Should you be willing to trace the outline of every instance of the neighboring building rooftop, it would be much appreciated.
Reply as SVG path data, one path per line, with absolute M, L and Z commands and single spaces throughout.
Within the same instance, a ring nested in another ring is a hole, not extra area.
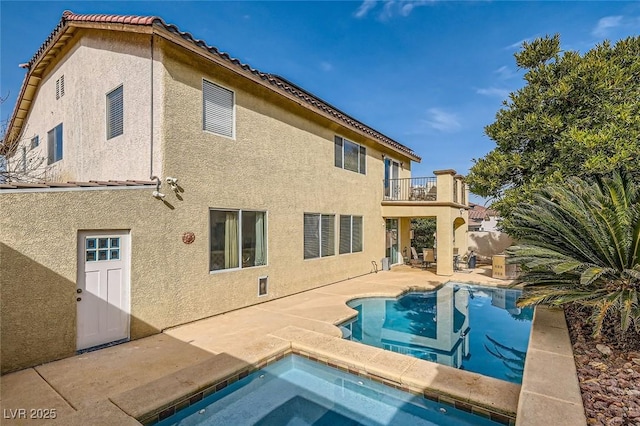
M 469 218 L 470 220 L 479 221 L 491 216 L 500 216 L 495 210 L 473 203 L 469 203 L 470 208 L 468 212 Z
M 132 16 L 92 14 L 84 15 L 65 10 L 58 24 L 28 63 L 20 65 L 28 69 L 6 132 L 4 142 L 0 147 L 0 154 L 11 155 L 16 145 L 15 141 L 20 134 L 44 71 L 55 56 L 73 37 L 77 28 L 97 28 L 118 31 L 140 32 L 142 28 L 150 34 L 160 34 L 169 40 L 173 37 L 188 41 L 192 47 L 206 51 L 210 60 L 260 84 L 333 121 L 351 128 L 357 132 L 373 139 L 386 146 L 407 156 L 414 161 L 421 161 L 420 157 L 411 149 L 368 126 L 294 84 L 279 76 L 262 72 L 219 50 L 215 47 L 207 45 L 205 41 L 197 39 L 187 32 L 180 31 L 175 25 L 166 23 L 161 18 L 154 16 Z

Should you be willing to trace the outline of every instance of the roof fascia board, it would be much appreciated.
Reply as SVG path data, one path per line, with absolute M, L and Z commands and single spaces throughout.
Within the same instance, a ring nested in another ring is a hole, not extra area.
M 79 28 L 101 30 L 114 31 L 129 32 L 145 34 L 149 34 L 153 33 L 155 29 L 155 25 L 141 25 L 118 23 L 92 22 L 68 21 L 67 24 L 68 27 L 75 27 Z
M 80 187 L 57 187 L 35 188 L 0 188 L 0 197 L 2 194 L 17 193 L 51 192 L 87 191 L 112 190 L 140 190 L 142 189 L 151 190 L 155 189 L 155 185 L 141 185 L 137 186 L 129 185 L 123 185 L 121 186 L 110 186 Z

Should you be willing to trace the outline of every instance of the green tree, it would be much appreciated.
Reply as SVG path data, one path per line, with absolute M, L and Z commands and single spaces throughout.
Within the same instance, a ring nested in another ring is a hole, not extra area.
M 574 51 L 561 52 L 559 35 L 554 35 L 524 43 L 521 51 L 515 54 L 516 65 L 526 70 L 524 87 L 510 95 L 496 115 L 496 121 L 485 128 L 485 133 L 496 142 L 496 147 L 483 158 L 475 160 L 467 180 L 471 191 L 479 195 L 497 199 L 492 207 L 498 210 L 504 219 L 503 228 L 511 234 L 510 223 L 511 213 L 516 206 L 529 200 L 535 190 L 573 176 L 594 179 L 598 176 L 609 176 L 617 169 L 628 171 L 636 179 L 640 178 L 640 63 L 640 37 L 631 37 L 618 41 L 613 47 L 607 40 L 582 55 Z
M 531 202 L 517 206 L 513 212 L 512 223 L 522 236 L 518 246 L 511 247 L 508 251 L 513 261 L 523 265 L 523 272 L 520 279 L 524 284 L 524 295 L 518 304 L 523 306 L 541 303 L 560 305 L 575 302 L 586 306 L 592 310 L 590 320 L 594 326 L 594 335 L 599 336 L 605 324 L 612 318 L 619 318 L 620 331 L 624 334 L 633 323 L 636 332 L 640 330 L 640 308 L 638 298 L 640 291 L 640 186 L 626 173 L 616 173 L 610 178 L 602 178 L 593 183 L 577 178 L 571 178 L 562 184 L 551 185 L 535 193 Z
M 419 219 L 412 219 L 411 225 L 412 227 L 414 239 L 412 244 L 416 249 L 418 253 L 422 253 L 423 248 L 434 248 L 434 234 L 436 231 L 436 223 L 435 219 L 429 218 L 421 218 Z

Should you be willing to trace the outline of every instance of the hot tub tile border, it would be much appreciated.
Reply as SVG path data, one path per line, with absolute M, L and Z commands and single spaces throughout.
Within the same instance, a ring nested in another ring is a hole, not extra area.
M 148 426 L 154 425 L 176 413 L 197 403 L 209 396 L 223 390 L 231 384 L 246 377 L 250 374 L 276 362 L 289 355 L 296 355 L 320 364 L 325 365 L 356 376 L 371 380 L 404 392 L 419 396 L 427 400 L 487 418 L 502 424 L 511 426 L 515 425 L 515 416 L 490 410 L 483 406 L 478 406 L 468 401 L 463 401 L 430 389 L 412 388 L 395 381 L 337 361 L 323 356 L 317 357 L 305 351 L 294 349 L 288 349 L 271 355 L 259 362 L 248 366 L 236 372 L 226 379 L 212 384 L 197 392 L 183 397 L 166 407 L 162 407 L 138 419 L 143 425 Z
M 174 414 L 195 404 L 207 397 L 224 389 L 228 386 L 246 377 L 250 374 L 276 362 L 282 359 L 293 352 L 289 349 L 277 352 L 275 355 L 271 355 L 259 362 L 245 367 L 226 379 L 218 381 L 194 393 L 185 396 L 181 398 L 167 407 L 163 407 L 136 419 L 146 426 L 154 425 Z

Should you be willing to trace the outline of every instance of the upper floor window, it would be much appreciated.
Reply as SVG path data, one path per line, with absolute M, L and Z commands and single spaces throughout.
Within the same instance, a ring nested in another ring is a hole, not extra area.
M 53 129 L 48 132 L 48 164 L 55 163 L 63 158 L 63 124 L 61 123 Z
M 232 138 L 234 137 L 234 92 L 203 79 L 203 130 Z
M 366 148 L 353 142 L 335 135 L 334 142 L 335 166 L 363 174 L 366 174 Z
M 39 139 L 39 135 L 35 135 L 35 136 L 31 138 L 31 141 L 30 148 L 33 149 L 39 146 L 40 142 Z
M 335 215 L 308 213 L 304 214 L 304 259 L 308 259 L 322 257 L 331 256 L 335 254 Z
M 210 271 L 239 268 L 244 268 L 262 265 L 266 265 L 267 261 L 266 240 L 266 212 L 260 211 L 220 210 L 210 210 Z
M 106 108 L 107 114 L 106 118 L 107 140 L 123 134 L 123 120 L 124 116 L 123 105 L 123 86 L 120 86 L 107 94 L 106 99 L 107 103 Z
M 341 254 L 359 252 L 363 251 L 363 220 L 362 216 L 340 215 L 340 236 L 339 253 Z

